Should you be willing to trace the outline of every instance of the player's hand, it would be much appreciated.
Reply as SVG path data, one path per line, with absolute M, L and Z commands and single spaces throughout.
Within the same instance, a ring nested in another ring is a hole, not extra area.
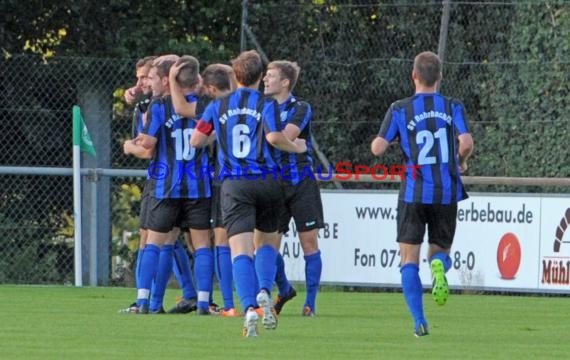
M 182 63 L 177 65 L 175 64 L 174 64 L 170 67 L 169 74 L 169 78 L 172 83 L 173 79 L 174 81 L 180 70 L 185 64 L 186 63 Z
M 468 167 L 467 162 L 465 161 L 461 162 L 460 161 L 459 167 L 460 173 L 463 173 L 467 171 Z
M 132 144 L 132 140 L 125 140 L 124 144 L 123 145 L 123 150 L 125 155 L 130 155 L 130 147 Z
M 136 86 L 135 86 L 126 90 L 124 94 L 125 101 L 129 104 L 133 104 L 138 96 L 142 93 L 142 89 Z
M 307 147 L 305 139 L 297 138 L 294 141 L 295 145 L 296 144 L 299 151 L 297 152 L 302 153 L 307 151 Z

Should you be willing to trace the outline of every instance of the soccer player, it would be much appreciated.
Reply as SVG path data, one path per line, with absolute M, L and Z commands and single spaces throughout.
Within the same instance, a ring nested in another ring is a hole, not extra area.
M 304 255 L 307 294 L 302 313 L 305 316 L 314 316 L 316 308 L 316 297 L 319 286 L 322 269 L 321 254 L 318 245 L 318 229 L 323 227 L 323 210 L 319 187 L 314 177 L 312 152 L 311 127 L 312 110 L 310 104 L 295 97 L 292 92 L 297 82 L 300 69 L 297 63 L 284 60 L 269 62 L 264 79 L 264 95 L 273 97 L 278 102 L 281 114 L 281 123 L 283 131 L 290 140 L 301 138 L 306 141 L 308 151 L 302 154 L 284 153 L 276 150 L 273 155 L 278 162 L 282 172 L 281 182 L 285 205 L 281 214 L 279 231 L 281 235 L 288 231 L 288 225 L 292 215 L 295 221 Z M 279 253 L 277 264 L 278 268 L 276 281 L 279 289 L 279 294 L 274 305 L 278 314 L 286 302 L 296 296 L 296 291 L 290 284 L 285 275 L 283 259 Z
M 181 246 L 180 242 L 176 240 L 179 232 L 177 228 L 171 232 L 167 246 L 162 246 L 160 256 L 164 265 L 172 264 L 172 268 L 183 291 L 183 299 L 190 299 L 191 304 L 189 304 L 186 313 L 196 309 L 197 294 L 193 283 L 189 259 L 185 249 Z M 126 92 L 145 95 L 141 101 L 136 104 L 133 119 L 133 139 L 142 133 L 147 121 L 147 110 L 151 101 L 152 89 L 148 77 L 148 73 L 156 58 L 156 64 L 166 60 L 175 61 L 178 57 L 174 55 L 166 55 L 159 58 L 155 56 L 145 57 L 136 63 L 137 85 Z M 137 285 L 140 281 L 140 264 L 146 243 L 147 233 L 147 227 L 146 223 L 148 208 L 149 191 L 148 181 L 146 181 L 142 193 L 140 209 L 140 235 L 139 250 L 137 254 L 135 276 Z M 157 313 L 163 313 L 162 304 L 164 290 L 154 291 L 157 282 L 153 282 L 153 294 L 154 303 L 149 307 Z M 124 144 L 124 150 L 127 154 L 136 149 L 131 140 L 126 140 Z M 123 313 L 138 312 L 136 302 L 125 309 L 119 311 Z M 169 276 L 169 271 L 163 267 L 162 272 L 168 272 L 161 275 L 168 281 Z M 142 152 L 136 155 L 144 157 L 144 148 Z M 174 262 L 169 260 L 174 252 Z M 131 96 L 124 95 L 128 102 Z M 141 90 L 132 90 L 137 87 L 141 87 Z M 174 241 L 174 248 L 170 249 Z M 162 279 L 159 283 L 166 281 Z
M 156 56 L 148 56 L 138 60 L 136 64 L 136 73 L 137 81 L 136 85 L 125 91 L 125 99 L 128 104 L 133 104 L 137 97 L 142 96 L 142 98 L 135 106 L 133 114 L 132 129 L 131 139 L 135 139 L 144 127 L 144 116 L 150 103 L 152 94 L 152 89 L 148 80 L 148 73 Z M 147 231 L 146 224 L 146 214 L 148 199 L 148 191 L 147 182 L 145 181 L 141 197 L 140 210 L 139 248 L 137 255 L 135 266 L 135 284 L 139 284 L 140 264 L 140 260 L 142 256 L 143 250 L 146 244 Z M 122 309 L 121 312 L 129 312 L 133 309 L 136 309 L 136 302 L 125 309 Z M 126 153 L 129 146 L 132 140 L 128 138 L 123 145 Z
M 222 180 L 221 190 L 223 221 L 228 236 L 233 262 L 233 274 L 237 292 L 245 315 L 243 335 L 249 337 L 258 336 L 257 325 L 258 315 L 255 310 L 256 302 L 263 310 L 263 324 L 266 329 L 276 329 L 277 319 L 270 296 L 275 276 L 275 265 L 278 249 L 278 210 L 282 201 L 281 189 L 279 183 L 277 166 L 269 154 L 268 142 L 284 151 L 300 153 L 307 151 L 304 140 L 291 141 L 281 132 L 278 107 L 274 99 L 265 99 L 258 90 L 263 70 L 263 65 L 259 54 L 254 50 L 241 53 L 232 63 L 238 86 L 236 91 L 209 104 L 191 137 L 191 145 L 197 147 L 205 144 L 209 135 L 215 130 L 217 141 L 217 155 L 220 171 L 218 175 Z M 260 241 L 253 265 L 254 230 L 259 231 Z M 256 273 L 259 280 L 260 291 L 256 294 Z
M 234 317 L 239 315 L 235 308 L 233 297 L 233 284 L 232 265 L 229 244 L 226 231 L 223 227 L 221 211 L 220 194 L 220 181 L 215 178 L 211 181 L 212 187 L 212 206 L 211 223 L 214 233 L 214 267 L 224 302 L 224 307 L 218 314 L 223 317 Z M 202 81 L 201 90 L 208 98 L 213 99 L 225 96 L 236 89 L 235 78 L 233 70 L 230 66 L 222 64 L 211 64 L 202 72 Z M 175 87 L 171 87 L 173 103 L 177 112 L 181 115 L 189 117 L 193 117 L 197 108 L 196 104 L 187 102 L 179 88 Z M 171 79 L 178 74 L 179 69 L 176 65 L 171 68 L 170 73 Z M 215 149 L 212 154 L 215 158 Z
M 199 263 L 201 258 L 206 265 L 197 267 L 209 270 L 209 289 L 207 276 L 196 275 L 198 279 L 198 294 L 197 313 L 208 314 L 213 259 L 209 245 L 210 186 L 208 177 L 200 180 L 200 169 L 207 166 L 208 157 L 205 151 L 189 147 L 188 139 L 196 124 L 194 120 L 181 117 L 174 112 L 169 96 L 168 73 L 173 61 L 164 61 L 152 67 L 149 74 L 154 94 L 162 97 L 151 104 L 146 134 L 142 134 L 134 145 L 133 153 L 146 152 L 146 157 L 153 157 L 152 167 L 167 167 L 164 176 L 154 176 L 148 181 L 151 185 L 148 220 L 149 235 L 141 263 L 141 283 L 138 287 L 137 305 L 140 313 L 148 313 L 148 300 L 152 279 L 157 271 L 160 249 L 169 239 L 169 233 L 179 219 L 188 224 L 196 251 L 195 261 Z M 185 80 L 198 82 L 198 65 L 196 60 Z M 199 253 L 202 248 L 207 249 L 203 254 Z M 157 277 L 157 288 L 159 282 Z
M 371 151 L 376 156 L 383 155 L 391 142 L 397 139 L 405 156 L 408 170 L 399 193 L 397 221 L 397 239 L 399 243 L 401 260 L 400 267 L 403 294 L 415 324 L 415 335 L 419 337 L 429 334 L 428 323 L 424 315 L 422 296 L 422 285 L 419 274 L 420 250 L 427 224 L 429 246 L 428 255 L 433 281 L 432 295 L 437 304 L 444 305 L 450 295 L 445 274 L 450 268 L 452 263 L 449 254 L 453 241 L 456 226 L 457 202 L 467 198 L 467 194 L 463 186 L 460 174 L 467 169 L 467 161 L 473 149 L 473 141 L 469 132 L 462 103 L 455 99 L 437 93 L 437 85 L 442 77 L 442 64 L 438 56 L 432 52 L 421 52 L 414 60 L 412 78 L 415 85 L 415 95 L 392 104 L 386 114 L 377 136 L 371 144 Z

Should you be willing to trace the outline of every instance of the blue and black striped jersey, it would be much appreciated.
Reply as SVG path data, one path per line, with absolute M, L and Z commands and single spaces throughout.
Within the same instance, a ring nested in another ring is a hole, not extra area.
M 314 161 L 312 156 L 313 150 L 311 127 L 312 113 L 312 109 L 309 103 L 298 99 L 291 95 L 283 103 L 279 104 L 280 112 L 281 130 L 285 129 L 287 124 L 292 124 L 296 126 L 300 129 L 300 133 L 298 137 L 306 140 L 307 152 L 301 153 L 287 153 L 273 147 L 271 149 L 272 156 L 281 168 L 281 172 L 285 179 L 290 179 L 293 184 L 297 184 L 302 178 L 308 174 L 313 174 L 313 167 Z
M 217 139 L 217 156 L 219 168 L 219 173 L 216 177 L 224 178 L 238 176 L 246 174 L 261 174 L 268 169 L 277 169 L 277 165 L 269 154 L 269 147 L 264 135 L 271 132 L 280 131 L 279 116 L 279 109 L 275 100 L 264 98 L 259 91 L 247 88 L 238 88 L 237 90 L 224 97 L 212 101 L 205 110 L 202 120 L 209 130 L 215 130 Z
M 411 97 L 393 103 L 386 114 L 378 135 L 389 142 L 399 138 L 400 145 L 406 157 L 407 172 L 400 191 L 400 199 L 408 203 L 439 204 L 451 204 L 467 198 L 460 176 L 457 149 L 457 136 L 468 132 L 468 128 L 463 104 L 457 100 L 434 93 L 419 93 Z M 414 170 L 410 166 L 419 166 Z
M 208 167 L 208 154 L 204 148 L 194 148 L 190 146 L 190 137 L 197 123 L 195 119 L 183 118 L 175 113 L 170 95 L 152 101 L 149 109 L 148 122 L 144 133 L 157 138 L 157 142 L 153 159 L 149 167 L 149 176 L 150 194 L 158 199 L 171 198 L 186 198 L 193 199 L 211 197 L 210 184 L 210 178 L 207 171 Z M 198 99 L 194 94 L 186 95 L 187 102 L 194 102 Z

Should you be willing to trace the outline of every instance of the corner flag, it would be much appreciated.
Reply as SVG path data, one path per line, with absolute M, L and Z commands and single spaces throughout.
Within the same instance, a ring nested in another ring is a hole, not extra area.
M 83 151 L 88 153 L 93 156 L 96 156 L 96 151 L 94 147 L 93 142 L 86 126 L 82 117 L 79 106 L 75 105 L 73 107 L 73 145 L 78 147 Z

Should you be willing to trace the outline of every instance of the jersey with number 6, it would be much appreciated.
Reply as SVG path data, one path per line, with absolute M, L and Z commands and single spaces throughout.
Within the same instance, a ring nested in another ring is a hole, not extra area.
M 397 101 L 391 105 L 385 116 L 378 135 L 390 143 L 397 138 L 406 158 L 407 172 L 399 194 L 400 200 L 409 203 L 438 204 L 451 204 L 467 198 L 460 176 L 457 151 L 457 136 L 468 132 L 463 104 L 457 100 L 443 96 L 437 93 L 418 93 L 412 97 Z M 416 172 L 411 166 L 420 166 Z
M 190 199 L 207 198 L 211 197 L 210 188 L 210 180 L 208 172 L 208 156 L 205 148 L 198 149 L 190 146 L 190 137 L 197 123 L 195 119 L 184 118 L 175 113 L 170 95 L 154 100 L 150 105 L 148 122 L 144 132 L 149 135 L 157 138 L 154 156 L 149 166 L 148 174 L 151 195 L 159 199 L 170 198 L 183 198 Z M 186 95 L 186 100 L 191 103 L 197 101 L 195 94 Z
M 208 105 L 196 130 L 208 135 L 215 129 L 217 140 L 217 156 L 219 167 L 219 174 L 215 178 L 240 177 L 246 174 L 261 174 L 268 169 L 277 169 L 277 165 L 270 154 L 268 144 L 265 139 L 265 135 L 270 132 L 281 131 L 279 119 L 280 115 L 278 106 L 275 100 L 263 97 L 259 91 L 248 88 L 240 88 L 224 97 L 214 100 Z

